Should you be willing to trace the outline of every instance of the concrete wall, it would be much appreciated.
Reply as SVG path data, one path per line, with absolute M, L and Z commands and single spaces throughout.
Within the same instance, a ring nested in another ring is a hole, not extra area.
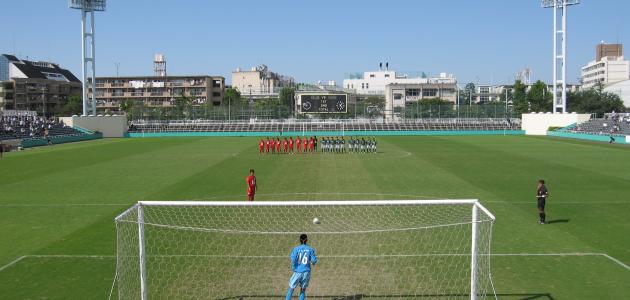
M 538 113 L 531 113 L 527 114 L 522 114 L 522 129 L 525 131 L 526 135 L 546 135 L 549 127 L 564 127 L 572 124 L 586 122 L 590 119 L 590 114 L 577 114 L 573 113 L 567 114 Z
M 66 125 L 73 127 L 79 127 L 88 130 L 101 132 L 105 138 L 121 137 L 125 137 L 128 128 L 126 116 L 75 116 L 60 118 Z

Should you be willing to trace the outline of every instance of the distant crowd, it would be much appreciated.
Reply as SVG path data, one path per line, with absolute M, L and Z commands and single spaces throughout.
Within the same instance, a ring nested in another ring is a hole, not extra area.
M 259 144 L 259 154 L 290 154 L 315 153 L 319 151 L 323 153 L 377 153 L 377 142 L 375 138 L 363 137 L 359 138 L 351 137 L 347 140 L 343 137 L 325 137 L 319 138 L 314 136 L 310 137 L 304 137 L 272 138 L 260 139 Z
M 0 139 L 37 137 L 40 136 L 47 137 L 49 130 L 56 126 L 65 126 L 62 121 L 58 121 L 52 118 L 51 119 L 35 116 L 4 116 L 0 115 Z

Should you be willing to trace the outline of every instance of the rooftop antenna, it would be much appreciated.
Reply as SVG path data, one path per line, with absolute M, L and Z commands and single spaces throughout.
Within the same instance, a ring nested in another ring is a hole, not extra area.
M 90 113 L 88 94 L 89 82 L 93 85 L 95 84 L 95 42 L 94 21 L 95 11 L 105 11 L 106 7 L 106 0 L 69 0 L 69 8 L 81 10 L 82 16 L 82 68 L 83 86 L 82 90 L 83 106 L 83 115 L 89 115 Z M 96 115 L 96 94 L 94 90 L 92 93 L 91 106 L 92 115 Z M 91 68 L 91 72 L 88 73 L 88 64 Z
M 568 6 L 580 4 L 580 0 L 542 0 L 541 4 L 543 8 L 553 8 L 553 113 L 566 113 L 566 102 L 567 90 L 566 86 L 567 52 L 567 12 Z M 558 50 L 558 39 L 560 39 L 561 44 L 561 48 Z M 559 64 L 561 69 L 561 74 L 558 74 L 558 68 Z

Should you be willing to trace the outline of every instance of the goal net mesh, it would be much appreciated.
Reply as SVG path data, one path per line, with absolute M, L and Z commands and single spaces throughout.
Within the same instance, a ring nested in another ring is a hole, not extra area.
M 117 238 L 117 288 L 119 299 L 276 299 L 284 299 L 292 272 L 289 258 L 292 248 L 299 244 L 299 235 L 305 232 L 320 261 L 313 268 L 307 292 L 308 297 L 326 299 L 494 299 L 490 273 L 490 248 L 493 217 L 471 203 L 457 204 L 422 204 L 406 201 L 395 201 L 390 204 L 375 204 L 367 201 L 362 204 L 353 203 L 321 204 L 297 203 L 258 203 L 251 205 L 231 203 L 160 204 L 142 203 L 131 208 L 116 218 Z M 473 209 L 477 211 L 475 242 L 473 243 Z M 319 225 L 313 222 L 314 217 L 320 219 Z M 474 258 L 475 268 L 470 266 Z M 471 298 L 473 287 L 476 292 Z

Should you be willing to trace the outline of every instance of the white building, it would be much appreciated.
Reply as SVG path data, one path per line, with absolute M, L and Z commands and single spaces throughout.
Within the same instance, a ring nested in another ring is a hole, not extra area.
M 258 98 L 262 98 L 278 96 L 280 89 L 286 86 L 293 86 L 295 80 L 291 77 L 282 75 L 269 71 L 267 65 L 259 65 L 261 66 L 251 68 L 249 71 L 244 71 L 238 68 L 232 74 L 232 87 L 236 89 L 245 97 Z
M 581 75 L 583 87 L 585 89 L 593 88 L 594 87 L 601 83 L 603 86 L 630 79 L 630 62 L 624 58 L 622 45 L 618 44 L 603 44 L 603 43 L 597 46 L 596 55 L 596 59 L 590 62 L 581 69 Z
M 422 99 L 433 98 L 438 98 L 455 103 L 457 100 L 457 87 L 455 83 L 444 84 L 442 83 L 435 84 L 423 83 L 411 83 L 407 84 L 403 83 L 392 83 L 385 86 L 385 104 L 386 110 L 393 111 L 394 108 L 400 107 L 404 107 L 411 103 L 421 101 Z
M 630 79 L 607 85 L 604 89 L 605 92 L 613 93 L 619 96 L 624 103 L 625 107 L 629 107 L 630 109 Z
M 362 76 L 353 76 L 343 81 L 343 88 L 354 90 L 357 95 L 373 95 L 382 96 L 386 95 L 386 86 L 392 84 L 398 84 L 402 85 L 407 84 L 430 84 L 434 85 L 445 84 L 456 84 L 457 82 L 456 78 L 451 74 L 441 73 L 439 77 L 430 78 L 416 77 L 410 77 L 405 74 L 398 74 L 394 71 L 386 70 L 381 70 L 377 71 L 372 71 L 364 72 Z

